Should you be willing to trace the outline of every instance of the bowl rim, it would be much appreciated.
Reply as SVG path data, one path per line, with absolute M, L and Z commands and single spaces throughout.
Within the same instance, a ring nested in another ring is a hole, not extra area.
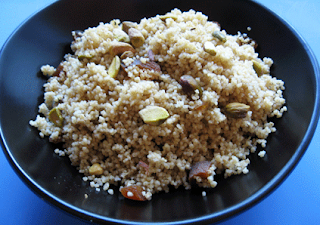
M 58 209 L 71 215 L 76 216 L 81 220 L 92 222 L 103 223 L 128 224 L 170 224 L 174 225 L 183 224 L 203 224 L 204 221 L 213 222 L 223 221 L 239 214 L 245 210 L 249 209 L 268 196 L 279 187 L 279 186 L 291 173 L 305 153 L 314 135 L 317 126 L 320 113 L 320 73 L 319 64 L 316 57 L 308 44 L 298 31 L 288 22 L 270 9 L 255 0 L 250 0 L 250 2 L 262 8 L 274 17 L 292 32 L 304 48 L 308 56 L 313 67 L 314 75 L 315 96 L 314 99 L 315 102 L 311 118 L 306 132 L 299 146 L 296 151 L 282 169 L 265 185 L 248 198 L 230 207 L 215 213 L 195 218 L 171 222 L 153 222 L 131 221 L 116 219 L 99 215 L 95 213 L 89 212 L 74 206 L 56 197 L 43 188 L 23 170 L 13 156 L 4 138 L 2 127 L 0 127 L 0 142 L 2 150 L 10 165 L 18 176 L 26 185 L 29 189 L 39 197 Z M 0 53 L 0 59 L 2 56 L 3 51 L 12 38 L 20 28 L 24 26 L 27 22 L 39 13 L 57 3 L 60 1 L 53 1 L 36 11 L 20 23 L 8 37 L 1 48 Z

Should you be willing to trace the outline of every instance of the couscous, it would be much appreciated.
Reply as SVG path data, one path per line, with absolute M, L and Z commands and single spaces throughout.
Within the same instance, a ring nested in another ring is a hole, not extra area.
M 182 12 L 177 8 L 164 15 L 157 15 L 151 18 L 144 18 L 139 22 L 120 21 L 116 19 L 82 31 L 73 31 L 72 54 L 67 54 L 59 66 L 44 65 L 41 69 L 44 75 L 48 76 L 48 80 L 45 84 L 44 102 L 39 107 L 39 115 L 29 124 L 39 129 L 41 137 L 48 136 L 50 142 L 63 143 L 63 148 L 54 150 L 58 155 L 69 157 L 71 162 L 83 175 L 83 180 L 89 182 L 94 189 L 107 191 L 110 195 L 114 193 L 113 187 L 118 187 L 124 197 L 136 200 L 150 200 L 153 194 L 162 191 L 168 192 L 170 187 L 190 189 L 194 184 L 203 187 L 212 188 L 217 185 L 215 174 L 223 174 L 225 178 L 234 175 L 248 173 L 249 160 L 248 155 L 257 151 L 257 147 L 261 145 L 260 157 L 265 156 L 266 139 L 269 134 L 276 131 L 274 123 L 267 120 L 271 117 L 282 117 L 283 112 L 287 110 L 283 96 L 284 82 L 270 75 L 270 68 L 273 63 L 271 58 L 260 58 L 255 49 L 256 43 L 245 34 L 229 34 L 216 22 L 208 21 L 208 16 L 193 10 Z

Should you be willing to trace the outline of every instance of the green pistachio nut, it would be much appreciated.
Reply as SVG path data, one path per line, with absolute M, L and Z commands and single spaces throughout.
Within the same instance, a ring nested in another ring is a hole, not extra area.
M 142 119 L 144 122 L 144 123 L 156 126 L 161 125 L 169 116 L 169 115 L 168 111 L 164 108 L 157 106 L 148 106 L 143 109 L 139 111 L 139 114 Z

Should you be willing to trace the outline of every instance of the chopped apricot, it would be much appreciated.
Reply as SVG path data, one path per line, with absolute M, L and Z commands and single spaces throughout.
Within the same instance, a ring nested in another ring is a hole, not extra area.
M 142 161 L 139 161 L 138 166 L 140 166 L 144 168 L 146 172 L 147 176 L 149 172 L 149 165 Z
M 152 50 L 150 48 L 147 53 L 148 53 L 148 57 L 150 61 L 154 61 L 155 59 L 154 58 L 154 54 Z
M 142 63 L 140 60 L 136 59 L 135 61 L 134 59 L 133 65 L 135 65 L 139 67 L 141 69 L 146 69 L 153 70 L 158 72 L 162 71 L 161 70 L 160 66 L 157 63 L 153 61 L 149 61 L 145 63 Z
M 63 67 L 60 63 L 59 65 L 56 69 L 52 76 L 59 76 L 61 71 L 63 71 Z
M 195 163 L 191 168 L 189 175 L 189 181 L 194 180 L 196 176 L 202 178 L 207 178 L 209 175 L 209 168 L 211 167 L 212 163 L 209 161 L 202 161 Z
M 141 193 L 143 192 L 143 188 L 140 186 L 136 185 L 132 185 L 130 186 L 124 187 L 120 189 L 121 194 L 126 198 L 137 201 L 145 201 L 148 199 Z
M 209 106 L 209 104 L 210 103 L 206 102 L 200 105 L 195 107 L 194 110 L 198 111 L 202 111 L 206 110 Z

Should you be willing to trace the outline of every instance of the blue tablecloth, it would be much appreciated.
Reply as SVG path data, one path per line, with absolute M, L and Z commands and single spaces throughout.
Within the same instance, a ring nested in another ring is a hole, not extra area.
M 304 224 L 312 225 L 315 224 L 320 224 L 320 128 L 318 127 L 311 143 L 307 151 L 295 169 L 283 183 L 272 193 L 258 204 L 236 216 L 220 223 L 220 225 L 243 224 L 249 225 Z M 62 211 L 42 200 L 27 187 L 19 178 L 8 163 L 1 149 L 0 156 L 0 179 L 1 183 L 0 188 L 0 224 L 4 224 L 9 225 L 13 224 L 26 225 L 44 224 L 48 225 L 65 224 L 69 225 L 74 224 L 80 225 L 89 224 Z M 258 2 L 269 8 L 282 17 L 298 31 L 310 46 L 319 60 L 320 58 L 320 18 L 318 14 L 320 13 L 320 1 L 316 0 L 259 0 Z M 2 46 L 14 29 L 26 19 L 39 10 L 51 3 L 53 0 L 12 0 L 8 1 L 2 0 L 0 3 L 0 46 Z

